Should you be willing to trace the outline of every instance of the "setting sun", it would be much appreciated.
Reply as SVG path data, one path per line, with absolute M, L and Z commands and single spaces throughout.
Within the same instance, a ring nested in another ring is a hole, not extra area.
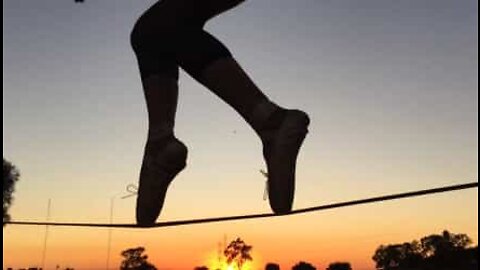
M 228 244 L 224 241 L 223 246 L 219 244 L 219 245 L 216 251 L 212 251 L 208 257 L 206 265 L 208 266 L 208 269 L 223 270 L 248 270 L 255 269 L 255 262 L 258 262 L 258 255 L 252 253 L 252 246 L 248 245 L 242 240 L 239 238 L 237 238 Z
M 217 270 L 249 270 L 256 269 L 252 266 L 253 264 L 252 262 L 248 262 L 242 265 L 240 269 L 235 263 L 228 264 L 224 261 L 212 260 L 208 265 L 208 269 Z

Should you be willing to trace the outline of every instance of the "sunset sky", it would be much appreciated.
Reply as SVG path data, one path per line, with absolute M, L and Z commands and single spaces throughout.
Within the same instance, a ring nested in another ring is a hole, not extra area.
M 298 160 L 295 209 L 336 202 L 474 181 L 478 179 L 478 0 L 247 0 L 243 5 L 208 22 L 206 29 L 225 43 L 262 90 L 273 100 L 283 106 L 305 110 L 311 117 L 310 131 Z M 72 0 L 3 0 L 3 156 L 19 168 L 21 175 L 14 194 L 15 200 L 10 212 L 14 220 L 46 220 L 48 199 L 52 199 L 50 220 L 69 222 L 109 222 L 112 202 L 114 223 L 134 223 L 135 197 L 123 198 L 127 184 L 137 184 L 147 126 L 147 114 L 135 57 L 129 43 L 129 35 L 135 21 L 155 1 L 123 0 L 87 0 L 81 5 Z M 109 269 L 119 269 L 121 250 L 144 245 L 151 262 L 161 269 L 181 270 L 207 264 L 215 256 L 219 242 L 240 237 L 253 247 L 254 269 L 262 269 L 267 262 L 277 262 L 286 270 L 303 259 L 324 270 L 333 261 L 349 261 L 355 270 L 374 269 L 372 255 L 380 244 L 405 242 L 447 229 L 455 233 L 466 233 L 478 244 L 478 189 L 286 217 L 153 229 L 113 229 Z M 264 168 L 260 142 L 247 124 L 228 106 L 185 73 L 181 73 L 176 135 L 189 146 L 188 166 L 171 185 L 160 221 L 271 212 L 268 202 L 262 199 L 266 180 L 259 171 Z M 48 234 L 45 269 L 70 266 L 79 269 L 106 269 L 108 229 L 50 227 Z M 41 265 L 45 227 L 24 227 L 9 225 L 3 229 L 3 268 Z

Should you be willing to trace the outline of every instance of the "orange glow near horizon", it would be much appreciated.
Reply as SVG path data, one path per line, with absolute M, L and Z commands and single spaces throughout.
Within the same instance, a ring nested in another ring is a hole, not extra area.
M 454 233 L 464 233 L 470 236 L 475 244 L 478 242 L 478 208 L 478 192 L 474 190 L 433 197 L 421 198 L 381 204 L 348 208 L 337 211 L 326 211 L 322 213 L 236 222 L 216 223 L 205 225 L 152 229 L 113 229 L 112 233 L 109 269 L 118 269 L 122 259 L 121 250 L 141 246 L 145 247 L 149 261 L 160 269 L 193 269 L 198 266 L 206 266 L 210 269 L 227 270 L 229 266 L 218 261 L 220 242 L 227 242 L 239 237 L 253 247 L 251 254 L 254 260 L 246 264 L 243 269 L 255 270 L 264 268 L 267 263 L 275 263 L 280 265 L 281 269 L 289 269 L 300 261 L 306 261 L 321 269 L 325 269 L 330 262 L 341 261 L 350 262 L 355 270 L 367 270 L 375 268 L 371 258 L 376 248 L 382 244 L 404 243 L 446 229 Z M 107 253 L 108 229 L 49 227 L 45 269 L 54 268 L 56 264 L 81 270 L 105 269 Z M 4 259 L 3 267 L 23 268 L 31 266 L 38 266 L 41 260 L 45 227 L 15 226 L 4 226 L 3 250 Z M 438 207 L 442 205 L 442 213 L 438 213 Z M 444 201 L 448 198 L 448 206 Z
M 229 232 L 236 231 L 241 238 L 249 245 L 253 245 L 252 254 L 253 261 L 245 264 L 243 270 L 252 270 L 263 269 L 267 263 L 278 263 L 282 269 L 289 269 L 300 261 L 306 261 L 321 269 L 327 268 L 328 264 L 337 261 L 349 261 L 355 270 L 366 270 L 374 267 L 371 257 L 374 251 L 380 244 L 397 243 L 413 240 L 431 233 L 440 233 L 443 228 L 421 228 L 418 223 L 414 226 L 406 224 L 390 225 L 387 231 L 379 232 L 378 227 L 386 228 L 387 223 L 377 222 L 378 228 L 362 226 L 360 221 L 356 226 L 351 226 L 329 225 L 327 221 L 329 215 L 323 215 L 324 226 L 316 226 L 315 234 L 308 235 L 307 232 L 313 233 L 314 228 L 302 227 L 306 232 L 288 236 L 280 234 L 282 230 L 290 230 L 286 225 L 280 230 L 274 231 L 276 221 L 257 222 L 254 230 L 248 230 L 252 222 L 230 223 L 226 228 L 218 225 L 190 227 L 160 230 L 113 230 L 109 269 L 117 269 L 121 262 L 120 252 L 127 248 L 144 246 L 150 262 L 160 269 L 193 269 L 197 266 L 206 266 L 212 269 L 230 270 L 221 253 L 220 260 L 218 241 L 221 237 L 219 231 L 223 228 Z M 62 266 L 70 266 L 76 269 L 105 269 L 107 241 L 107 230 L 64 229 L 51 227 L 49 236 L 45 270 L 58 264 Z M 9 267 L 17 268 L 39 265 L 45 228 L 7 226 L 4 230 L 4 268 Z M 467 231 L 464 226 L 445 228 L 455 233 L 467 233 L 477 243 L 477 238 L 473 231 Z M 292 218 L 291 226 L 299 226 L 296 218 Z M 312 220 L 308 217 L 302 217 L 300 221 Z M 337 218 L 347 218 L 343 215 L 336 213 Z M 415 232 L 411 229 L 416 226 L 419 231 Z M 391 218 L 393 224 L 399 221 Z

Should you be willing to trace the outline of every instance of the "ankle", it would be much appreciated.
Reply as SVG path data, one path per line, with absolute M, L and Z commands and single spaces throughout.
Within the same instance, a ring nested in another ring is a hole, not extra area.
M 186 162 L 188 150 L 185 144 L 173 136 L 172 137 L 161 139 L 163 140 L 148 140 L 145 147 L 144 161 L 151 159 L 156 160 L 162 164 L 165 168 L 169 168 L 173 171 L 177 171 L 181 170 L 186 166 Z
M 170 139 L 174 137 L 173 127 L 174 126 L 168 123 L 158 124 L 154 123 L 150 123 L 148 129 L 148 141 L 159 141 L 166 140 Z
M 262 132 L 277 130 L 281 125 L 285 118 L 287 113 L 287 110 L 279 107 L 267 118 L 261 127 L 260 130 Z
M 287 110 L 275 104 L 268 100 L 266 100 L 256 105 L 251 114 L 249 119 L 247 120 L 255 131 L 260 137 L 262 140 L 267 136 L 279 128 L 285 118 Z

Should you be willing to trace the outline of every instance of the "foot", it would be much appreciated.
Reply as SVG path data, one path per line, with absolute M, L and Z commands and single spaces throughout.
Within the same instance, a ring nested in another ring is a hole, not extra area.
M 304 139 L 308 131 L 307 129 L 310 121 L 307 114 L 298 110 L 287 110 L 284 114 L 283 119 L 277 128 L 268 132 L 262 136 L 263 146 L 263 154 L 267 165 L 268 177 L 268 194 L 271 208 L 275 214 L 286 214 L 291 211 L 293 203 L 295 186 L 295 173 L 297 156 Z
M 147 142 L 144 155 L 140 176 L 138 194 L 137 198 L 136 213 L 137 225 L 144 227 L 153 226 L 160 213 L 163 206 L 168 186 L 177 174 L 186 167 L 187 150 L 186 146 L 176 138 L 172 139 L 159 145 L 154 142 Z

